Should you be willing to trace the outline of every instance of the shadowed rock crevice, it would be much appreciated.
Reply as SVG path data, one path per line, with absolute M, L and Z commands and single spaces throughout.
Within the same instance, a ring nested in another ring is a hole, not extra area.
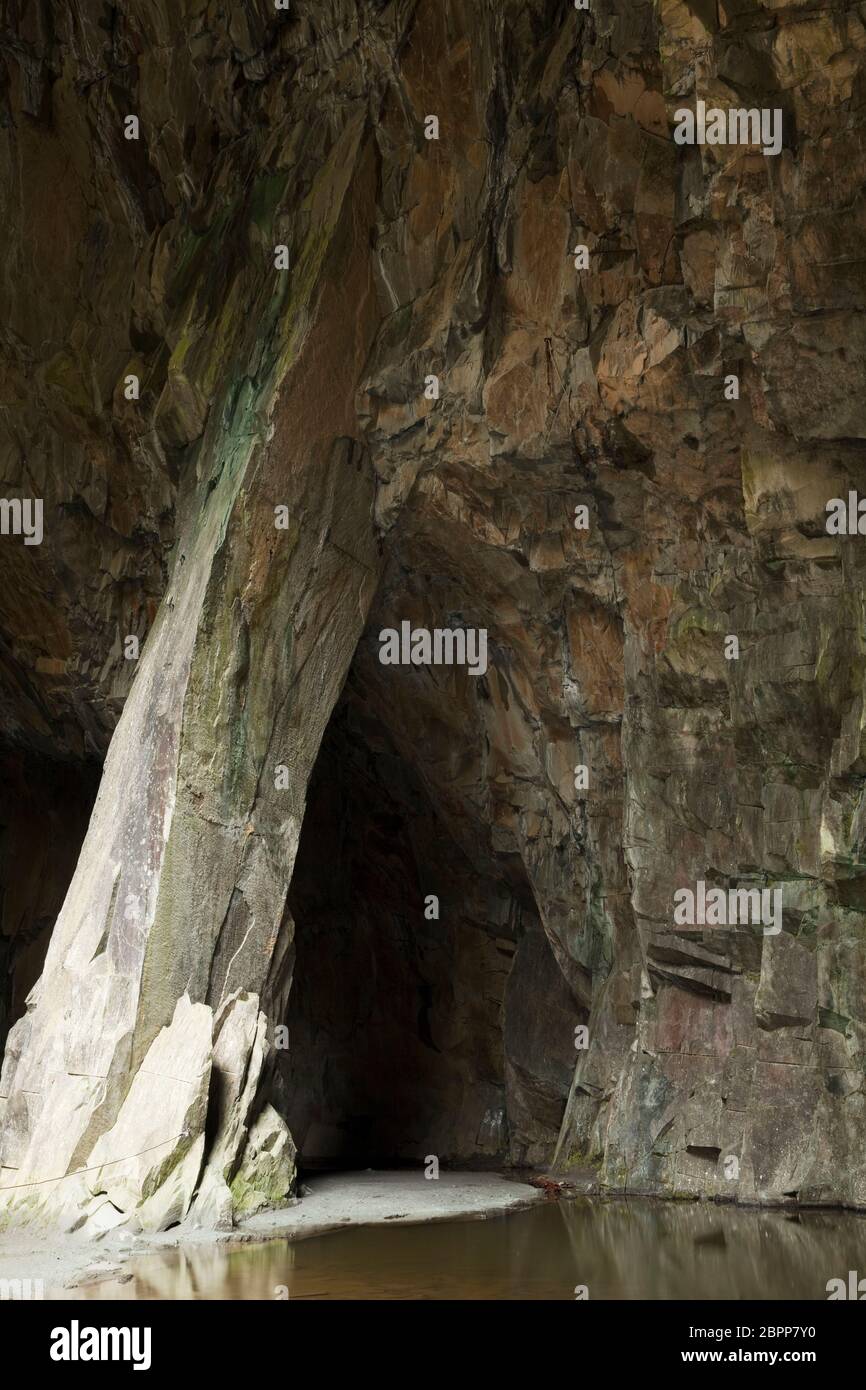
M 97 762 L 78 764 L 48 759 L 20 748 L 0 749 L 0 1054 L 9 1030 L 24 1013 L 26 997 L 39 979 L 55 922 L 71 880 L 98 787 L 101 769 Z

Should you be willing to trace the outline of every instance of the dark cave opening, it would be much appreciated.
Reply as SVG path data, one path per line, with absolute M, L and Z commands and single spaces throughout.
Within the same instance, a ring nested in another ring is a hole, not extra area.
M 289 903 L 295 923 L 295 962 L 287 1015 L 288 1049 L 278 1054 L 281 1100 L 298 1149 L 300 1168 L 398 1166 L 423 1163 L 433 1155 L 441 1164 L 467 1166 L 528 1165 L 550 1161 L 573 1073 L 575 1005 L 545 936 L 523 868 L 512 856 L 490 854 L 486 863 L 471 860 L 440 819 L 419 775 L 395 747 L 383 720 L 366 705 L 360 683 L 350 678 L 323 740 L 310 788 Z
M 31 750 L 10 747 L 0 750 L 0 1058 L 11 1026 L 25 1013 L 26 998 L 42 971 L 53 927 L 71 881 L 98 789 L 101 767 L 96 760 L 81 763 L 53 760 Z

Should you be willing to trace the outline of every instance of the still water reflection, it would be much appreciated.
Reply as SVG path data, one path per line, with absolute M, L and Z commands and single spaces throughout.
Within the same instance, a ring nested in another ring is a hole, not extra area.
M 281 1240 L 256 1245 L 191 1248 L 142 1258 L 132 1266 L 132 1280 L 102 1283 L 78 1291 L 78 1297 L 134 1299 L 424 1299 L 574 1300 L 576 1285 L 587 1285 L 590 1299 L 826 1299 L 826 1282 L 856 1269 L 866 1274 L 866 1217 L 845 1213 L 803 1213 L 799 1215 L 654 1202 L 579 1200 L 540 1204 L 532 1209 L 485 1220 L 416 1226 L 366 1227 L 292 1243 Z

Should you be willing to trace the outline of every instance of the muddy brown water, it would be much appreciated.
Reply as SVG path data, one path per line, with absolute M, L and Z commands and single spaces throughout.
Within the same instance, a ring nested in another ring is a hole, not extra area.
M 577 1287 L 586 1286 L 590 1299 L 768 1299 L 826 1299 L 828 1279 L 866 1276 L 866 1216 L 841 1212 L 779 1212 L 647 1201 L 579 1199 L 544 1203 L 524 1211 L 478 1220 L 419 1225 L 362 1227 L 290 1243 L 280 1239 L 252 1245 L 190 1247 L 142 1257 L 131 1265 L 124 1281 L 108 1281 L 77 1290 L 77 1297 L 104 1299 L 265 1299 L 314 1300 L 347 1299 L 575 1300 Z

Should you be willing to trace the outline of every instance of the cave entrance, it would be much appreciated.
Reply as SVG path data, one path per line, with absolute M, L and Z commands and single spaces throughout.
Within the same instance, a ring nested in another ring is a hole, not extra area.
M 326 732 L 311 783 L 289 902 L 295 924 L 295 962 L 287 1015 L 288 1049 L 278 1054 L 281 1097 L 298 1150 L 301 1169 L 413 1166 L 433 1155 L 443 1164 L 467 1166 L 534 1165 L 551 1160 L 573 1072 L 575 1005 L 545 937 L 522 865 L 511 856 L 470 857 L 446 828 L 414 768 L 397 751 L 383 722 L 367 708 L 352 674 Z
M 0 752 L 0 1062 L 9 1030 L 25 1012 L 27 996 L 41 974 L 53 927 L 64 900 L 85 835 L 98 788 L 101 768 L 94 762 L 73 763 L 53 760 L 25 748 L 1 747 Z

